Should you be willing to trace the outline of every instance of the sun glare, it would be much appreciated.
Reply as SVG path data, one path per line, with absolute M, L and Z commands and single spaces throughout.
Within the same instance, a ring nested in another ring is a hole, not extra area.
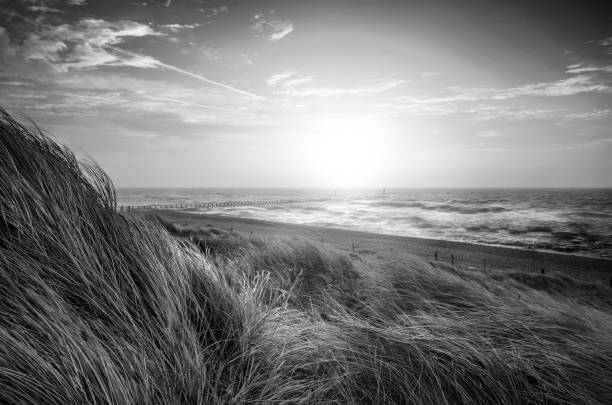
M 352 115 L 326 117 L 316 120 L 310 125 L 306 148 L 307 158 L 311 173 L 316 177 L 316 181 L 330 187 L 356 187 L 372 185 L 378 176 L 382 165 L 382 146 L 383 128 L 377 121 L 371 118 Z

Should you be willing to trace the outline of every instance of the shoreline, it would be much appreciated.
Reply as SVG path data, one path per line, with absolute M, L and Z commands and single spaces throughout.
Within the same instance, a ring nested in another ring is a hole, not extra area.
M 268 222 L 278 224 L 282 224 L 338 230 L 343 231 L 356 232 L 391 237 L 395 237 L 430 240 L 435 241 L 441 241 L 489 247 L 495 247 L 520 250 L 530 252 L 553 253 L 553 254 L 573 256 L 588 258 L 608 260 L 612 261 L 612 257 L 602 257 L 579 252 L 568 252 L 552 250 L 530 248 L 523 245 L 501 244 L 445 239 L 423 236 L 413 236 L 363 230 L 329 226 L 312 224 L 302 224 L 278 221 L 272 221 L 264 219 L 250 218 L 229 215 L 217 214 L 209 214 L 192 211 L 184 210 L 179 212 L 189 214 L 206 215 L 210 217 L 221 217 L 229 219 L 246 220 L 250 219 L 261 222 Z
M 294 224 L 257 219 L 169 210 L 147 210 L 138 212 L 137 216 L 158 215 L 172 222 L 185 225 L 200 226 L 210 225 L 248 235 L 261 236 L 304 238 L 330 244 L 339 249 L 347 252 L 367 255 L 374 254 L 392 256 L 411 254 L 427 261 L 435 261 L 436 252 L 440 262 L 450 263 L 452 257 L 456 266 L 480 271 L 489 269 L 540 273 L 542 268 L 546 274 L 553 272 L 563 273 L 579 279 L 608 284 L 612 275 L 612 259 L 594 257 L 568 253 L 525 249 L 520 247 L 502 246 L 416 237 L 385 234 L 304 224 Z

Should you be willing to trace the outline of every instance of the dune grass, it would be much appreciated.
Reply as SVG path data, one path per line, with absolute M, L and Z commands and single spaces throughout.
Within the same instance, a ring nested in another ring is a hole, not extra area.
M 260 239 L 209 227 L 197 229 L 172 224 L 158 218 L 141 219 L 117 213 L 113 185 L 99 167 L 80 164 L 69 150 L 2 113 L 0 120 L 0 402 L 60 404 L 111 403 L 221 404 L 226 403 L 425 403 L 429 404 L 612 403 L 612 315 L 607 294 L 552 274 L 529 280 L 517 273 L 478 272 L 427 263 L 409 255 L 399 258 L 350 255 L 315 241 L 288 239 Z

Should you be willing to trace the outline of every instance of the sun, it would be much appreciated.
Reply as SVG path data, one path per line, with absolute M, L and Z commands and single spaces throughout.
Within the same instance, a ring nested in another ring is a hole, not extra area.
M 375 182 L 383 165 L 383 127 L 378 121 L 370 117 L 355 115 L 335 115 L 318 118 L 311 123 L 306 138 L 306 159 L 309 165 L 309 172 L 316 176 L 317 183 L 336 188 L 375 186 Z

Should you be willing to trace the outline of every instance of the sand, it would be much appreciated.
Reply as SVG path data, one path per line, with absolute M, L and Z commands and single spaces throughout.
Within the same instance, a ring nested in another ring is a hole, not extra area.
M 438 261 L 450 263 L 453 259 L 455 266 L 476 270 L 516 270 L 540 273 L 543 268 L 545 273 L 560 272 L 579 279 L 609 284 L 612 273 L 612 260 L 575 255 L 477 244 L 431 239 L 380 234 L 315 226 L 283 223 L 261 220 L 167 210 L 151 210 L 137 213 L 137 215 L 157 214 L 174 223 L 186 225 L 201 226 L 211 225 L 222 229 L 235 231 L 246 236 L 269 237 L 293 237 L 310 239 L 330 244 L 339 249 L 349 252 L 364 255 L 382 255 L 387 256 L 412 254 L 432 262 L 436 260 L 436 252 Z

